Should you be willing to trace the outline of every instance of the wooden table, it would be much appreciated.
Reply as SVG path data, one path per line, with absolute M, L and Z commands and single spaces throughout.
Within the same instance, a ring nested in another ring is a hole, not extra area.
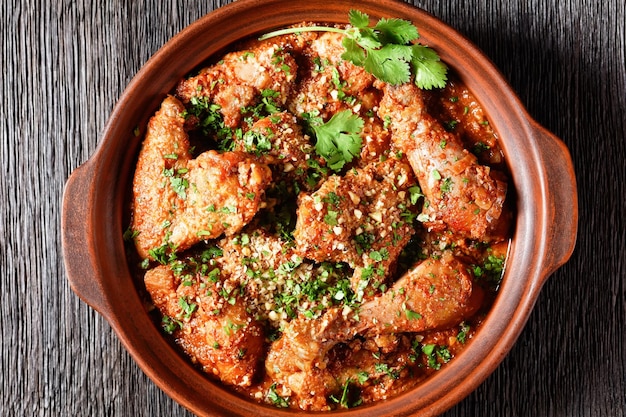
M 163 43 L 191 22 L 228 1 L 186 0 L 34 1 L 12 0 L 2 2 L 2 81 L 0 115 L 1 202 L 0 243 L 1 272 L 0 293 L 1 372 L 0 416 L 185 416 L 190 414 L 160 391 L 133 362 L 107 323 L 70 291 L 61 258 L 60 211 L 63 187 L 68 175 L 94 152 L 110 111 L 132 76 Z M 623 0 L 469 0 L 463 1 L 431 0 L 413 2 L 455 27 L 486 52 L 510 82 L 534 118 L 564 140 L 571 151 L 577 173 L 580 204 L 579 242 L 570 262 L 548 280 L 520 339 L 492 376 L 445 416 L 626 416 L 626 8 Z

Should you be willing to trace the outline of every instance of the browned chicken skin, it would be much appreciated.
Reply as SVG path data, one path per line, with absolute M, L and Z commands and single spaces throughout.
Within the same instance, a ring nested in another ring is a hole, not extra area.
M 263 90 L 271 90 L 278 93 L 277 103 L 284 106 L 291 92 L 297 72 L 297 65 L 292 55 L 286 50 L 273 43 L 263 43 L 253 49 L 235 52 L 228 54 L 217 64 L 202 70 L 197 76 L 191 77 L 181 82 L 177 89 L 177 96 L 185 103 L 189 102 L 193 97 L 206 97 L 219 106 L 226 126 L 234 128 L 238 126 L 242 118 L 241 109 L 252 104 L 256 101 Z
M 250 316 L 242 299 L 237 297 L 222 298 L 222 284 L 220 280 L 213 282 L 209 278 L 198 275 L 192 279 L 196 281 L 191 285 L 183 283 L 168 266 L 159 266 L 148 271 L 145 276 L 145 285 L 155 305 L 176 329 L 174 335 L 180 345 L 190 354 L 193 361 L 198 362 L 205 371 L 216 376 L 225 383 L 240 386 L 250 386 L 254 381 L 263 354 L 264 344 L 264 332 L 260 325 Z
M 385 161 L 372 163 L 365 167 L 348 172 L 344 177 L 332 176 L 325 181 L 317 191 L 309 195 L 300 194 L 296 227 L 294 233 L 297 251 L 304 257 L 320 262 L 327 261 L 346 262 L 353 268 L 357 268 L 353 281 L 353 289 L 358 290 L 362 283 L 364 287 L 369 285 L 364 279 L 379 283 L 384 281 L 401 251 L 414 233 L 413 227 L 406 217 L 411 217 L 413 208 L 409 189 L 415 185 L 415 179 L 409 165 L 395 158 L 390 158 Z M 366 274 L 362 273 L 364 268 L 368 268 Z
M 296 394 L 301 408 L 316 409 L 325 405 L 320 399 L 333 392 L 336 386 L 328 382 L 332 379 L 323 371 L 327 366 L 327 354 L 331 348 L 339 343 L 348 341 L 358 335 L 371 336 L 421 331 L 445 327 L 460 320 L 463 316 L 477 309 L 481 302 L 479 289 L 472 299 L 472 282 L 465 265 L 453 258 L 442 260 L 426 260 L 400 279 L 384 294 L 362 305 L 357 313 L 332 307 L 318 320 L 299 318 L 291 322 L 284 330 L 282 338 L 272 345 L 266 361 L 266 370 L 271 377 L 288 387 Z
M 378 83 L 384 92 L 378 112 L 381 118 L 387 118 L 391 120 L 392 143 L 406 154 L 414 170 L 428 203 L 424 208 L 425 224 L 433 230 L 442 230 L 447 228 L 454 233 L 476 240 L 483 240 L 500 216 L 506 195 L 506 184 L 494 178 L 489 167 L 478 163 L 476 157 L 464 148 L 459 138 L 445 130 L 442 125 L 426 112 L 421 91 L 412 83 L 396 86 Z
M 133 184 L 133 230 L 137 232 L 135 242 L 140 257 L 155 259 L 155 250 L 164 246 L 181 250 L 188 248 L 201 241 L 218 237 L 223 233 L 229 235 L 237 232 L 252 219 L 260 207 L 264 191 L 271 180 L 271 172 L 268 167 L 245 153 L 230 152 L 219 154 L 215 151 L 208 151 L 191 160 L 187 135 L 184 130 L 183 106 L 176 98 L 168 97 L 163 103 L 161 108 L 150 121 L 142 149 L 139 156 Z

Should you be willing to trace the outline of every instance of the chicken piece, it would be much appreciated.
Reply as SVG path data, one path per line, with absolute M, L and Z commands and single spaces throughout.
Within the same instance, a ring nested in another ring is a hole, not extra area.
M 188 172 L 183 178 L 188 180 L 189 188 L 185 204 L 178 208 L 180 214 L 172 220 L 170 242 L 178 246 L 189 247 L 199 241 L 219 237 L 222 233 L 233 235 L 243 228 L 255 215 L 261 206 L 263 194 L 271 179 L 271 172 L 268 167 L 241 153 L 229 152 L 221 154 L 211 150 L 204 153 L 188 163 Z
M 146 272 L 144 282 L 154 304 L 163 315 L 163 321 L 173 333 L 176 342 L 191 358 L 193 362 L 197 362 L 205 372 L 216 376 L 225 383 L 242 387 L 250 386 L 254 381 L 264 354 L 264 333 L 262 328 L 246 310 L 246 306 L 241 298 L 229 295 L 227 299 L 222 296 L 224 288 L 218 274 L 212 274 L 205 276 L 198 274 L 182 283 L 180 277 L 175 274 L 169 266 L 161 265 Z
M 145 258 L 149 257 L 149 250 L 162 246 L 166 232 L 164 225 L 170 224 L 174 207 L 180 204 L 182 200 L 178 195 L 173 187 L 167 185 L 168 179 L 164 177 L 164 173 L 175 172 L 186 169 L 186 163 L 191 157 L 188 152 L 189 146 L 188 136 L 184 129 L 185 119 L 181 116 L 185 106 L 173 97 L 167 97 L 163 102 L 160 108 L 148 123 L 146 136 L 137 162 L 133 184 L 132 219 L 131 228 L 138 234 L 134 241 L 140 257 Z
M 248 234 L 244 231 L 237 235 L 223 238 L 218 242 L 218 246 L 222 249 L 223 255 L 215 259 L 216 263 L 232 282 L 231 286 L 244 286 L 248 311 L 260 320 L 268 320 L 268 325 L 276 329 L 284 324 L 287 317 L 283 317 L 284 309 L 276 304 L 276 299 L 282 295 L 290 293 L 291 287 L 298 285 L 304 285 L 309 279 L 313 269 L 311 265 L 304 264 L 301 259 L 292 248 L 279 238 L 260 229 L 255 229 L 253 233 Z
M 451 256 L 438 261 L 427 259 L 394 283 L 392 289 L 364 304 L 358 315 L 360 322 L 356 327 L 359 333 L 369 337 L 381 334 L 407 332 L 419 332 L 427 329 L 442 328 L 455 324 L 481 305 L 482 295 L 478 287 L 472 288 L 472 280 L 465 265 Z
M 327 354 L 332 347 L 341 342 L 346 342 L 358 335 L 369 337 L 393 333 L 416 332 L 453 325 L 478 309 L 482 300 L 481 290 L 473 291 L 471 279 L 464 264 L 453 258 L 424 261 L 400 279 L 383 295 L 363 304 L 358 312 L 349 312 L 339 307 L 330 308 L 320 319 L 312 320 L 302 317 L 291 322 L 285 327 L 282 337 L 271 345 L 266 362 L 266 370 L 269 376 L 292 390 L 298 399 L 300 406 L 305 408 L 320 407 L 319 398 L 325 398 L 337 386 L 328 383 L 330 379 L 325 371 L 328 365 Z
M 361 116 L 364 122 L 361 135 L 362 143 L 360 158 L 356 163 L 361 167 L 378 160 L 389 150 L 390 136 L 388 130 L 383 128 L 383 123 L 377 116 L 375 110 L 380 100 L 381 92 L 373 87 L 374 77 L 362 68 L 340 58 L 345 49 L 342 43 L 343 35 L 335 33 L 324 33 L 317 38 L 311 41 L 309 46 L 304 49 L 300 66 L 300 78 L 288 107 L 293 114 L 306 118 L 320 118 L 327 122 L 337 112 L 348 109 Z
M 476 157 L 465 149 L 457 136 L 447 131 L 431 116 L 425 110 L 421 91 L 413 84 L 409 83 L 398 86 L 393 86 L 383 83 L 377 83 L 384 92 L 378 112 L 382 119 L 388 118 L 391 122 L 392 142 L 399 149 L 406 154 L 428 202 L 424 207 L 423 214 L 425 218 L 424 224 L 432 231 L 447 229 L 462 236 L 476 240 L 483 240 L 500 216 L 506 194 L 506 184 L 495 178 L 488 166 L 480 165 Z
M 263 42 L 254 48 L 230 53 L 225 56 L 219 63 L 204 69 L 197 75 L 182 81 L 177 88 L 177 95 L 184 103 L 188 103 L 195 97 L 208 99 L 219 106 L 226 126 L 232 128 L 238 127 L 242 118 L 242 109 L 257 102 L 264 90 L 271 90 L 277 93 L 276 102 L 280 105 L 284 105 L 292 90 L 297 73 L 297 65 L 295 60 L 289 52 L 273 42 Z
M 302 128 L 298 125 L 296 117 L 287 112 L 281 112 L 259 119 L 250 128 L 241 138 L 235 140 L 235 150 L 256 154 L 262 162 L 272 165 L 282 165 L 283 173 L 307 171 L 307 161 L 314 152 L 314 148 L 307 137 L 302 133 Z
M 447 128 L 459 136 L 463 141 L 465 147 L 477 155 L 479 162 L 493 166 L 503 163 L 504 157 L 498 143 L 497 135 L 492 127 L 484 110 L 467 87 L 452 78 L 448 80 L 445 87 L 437 96 L 431 97 L 428 103 L 430 110 L 431 106 L 435 112 L 431 114 L 444 122 Z
M 183 250 L 203 240 L 219 237 L 223 233 L 233 235 L 252 219 L 262 204 L 264 190 L 271 181 L 271 172 L 268 167 L 243 153 L 229 152 L 222 154 L 212 151 L 204 152 L 195 159 L 191 159 L 187 135 L 183 129 L 184 119 L 181 115 L 184 107 L 176 98 L 167 97 L 158 112 L 151 118 L 139 157 L 133 184 L 133 216 L 132 229 L 138 233 L 135 242 L 139 255 L 145 258 L 156 259 L 161 248 L 172 250 Z
M 357 97 L 367 102 L 373 101 L 368 99 L 368 92 L 374 81 L 374 77 L 362 68 L 342 59 L 341 55 L 345 49 L 342 44 L 343 35 L 336 33 L 324 33 L 314 40 L 310 42 L 310 46 L 303 51 L 304 63 L 301 69 L 301 78 L 294 93 L 294 97 L 290 100 L 289 109 L 293 114 L 300 115 L 304 113 L 317 114 L 326 120 L 340 110 L 358 106 Z
M 416 183 L 410 166 L 401 160 L 393 157 L 381 162 L 373 163 L 364 168 L 349 171 L 344 177 L 332 176 L 326 180 L 318 190 L 311 194 L 301 194 L 297 212 L 297 220 L 294 235 L 297 250 L 303 257 L 320 262 L 327 261 L 346 262 L 353 268 L 359 268 L 353 280 L 352 287 L 357 291 L 363 291 L 368 284 L 380 283 L 386 278 L 390 269 L 414 232 L 411 222 L 415 208 L 411 201 L 411 192 Z

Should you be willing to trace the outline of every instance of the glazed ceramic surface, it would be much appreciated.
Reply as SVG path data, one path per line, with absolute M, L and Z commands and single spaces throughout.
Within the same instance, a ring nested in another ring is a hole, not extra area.
M 198 415 L 282 416 L 295 413 L 259 405 L 243 399 L 210 380 L 193 366 L 169 344 L 147 314 L 128 267 L 122 234 L 126 226 L 125 203 L 141 139 L 134 134 L 136 127 L 143 126 L 180 79 L 211 57 L 217 56 L 237 40 L 302 21 L 347 23 L 347 14 L 355 3 L 347 0 L 298 2 L 291 0 L 240 0 L 206 16 L 190 26 L 170 41 L 146 64 L 129 85 L 111 115 L 98 149 L 89 160 L 72 174 L 66 185 L 62 219 L 63 248 L 67 274 L 73 289 L 80 297 L 108 320 L 125 346 L 146 374 L 171 397 Z M 400 2 L 367 0 L 358 4 L 358 8 L 373 18 L 394 17 L 410 20 L 420 29 L 421 42 L 434 48 L 480 101 L 499 137 L 501 145 L 510 167 L 517 204 L 516 226 L 499 295 L 482 327 L 463 352 L 444 368 L 415 389 L 390 400 L 352 410 L 336 411 L 332 415 L 368 416 L 433 415 L 443 412 L 475 389 L 501 362 L 521 332 L 543 284 L 550 274 L 567 261 L 573 250 L 577 225 L 577 202 L 575 178 L 569 154 L 563 143 L 533 121 L 497 70 L 481 52 L 458 33 L 428 14 Z

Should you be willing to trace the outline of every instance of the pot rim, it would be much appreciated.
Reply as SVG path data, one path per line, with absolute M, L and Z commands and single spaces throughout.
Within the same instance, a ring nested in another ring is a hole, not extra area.
M 68 179 L 64 196 L 62 227 L 64 256 L 69 279 L 75 292 L 108 320 L 124 345 L 142 369 L 158 386 L 175 400 L 198 415 L 227 414 L 281 416 L 298 412 L 259 405 L 234 394 L 195 369 L 169 344 L 146 314 L 136 314 L 145 311 L 137 291 L 128 291 L 128 282 L 135 286 L 129 271 L 122 238 L 125 196 L 140 142 L 132 133 L 136 125 L 144 126 L 164 97 L 189 72 L 236 41 L 248 36 L 304 20 L 346 23 L 348 10 L 355 5 L 351 0 L 337 0 L 321 9 L 312 2 L 294 2 L 290 0 L 238 0 L 200 18 L 171 39 L 146 63 L 129 84 L 111 114 L 96 153 Z M 517 196 L 516 225 L 500 293 L 478 332 L 459 355 L 441 370 L 416 387 L 391 399 L 346 411 L 333 411 L 332 415 L 353 415 L 363 411 L 380 415 L 440 414 L 473 391 L 502 361 L 523 329 L 545 279 L 571 255 L 575 241 L 577 217 L 577 198 L 572 164 L 564 145 L 532 120 L 515 94 L 489 59 L 465 37 L 425 11 L 393 0 L 366 0 L 357 7 L 374 18 L 397 17 L 413 21 L 419 29 L 422 42 L 434 48 L 479 100 L 500 138 L 500 143 L 509 165 Z M 257 18 L 248 25 L 239 25 L 226 36 L 213 34 L 254 11 Z M 554 219 L 565 210 L 571 210 L 567 226 L 559 217 L 559 226 L 566 229 L 565 237 L 556 242 Z M 550 169 L 546 165 L 554 155 L 546 155 L 546 143 L 565 161 Z M 161 68 L 182 59 L 186 62 L 167 74 Z M 556 171 L 571 179 L 558 184 L 549 178 Z M 77 210 L 73 197 L 78 191 L 87 203 Z M 82 259 L 86 253 L 90 263 L 77 265 L 75 259 Z M 568 197 L 567 201 L 555 202 L 555 195 Z M 472 61 L 471 67 L 459 67 L 460 62 Z M 289 13 L 279 12 L 284 5 L 289 5 Z M 207 390 L 216 394 L 207 399 Z

